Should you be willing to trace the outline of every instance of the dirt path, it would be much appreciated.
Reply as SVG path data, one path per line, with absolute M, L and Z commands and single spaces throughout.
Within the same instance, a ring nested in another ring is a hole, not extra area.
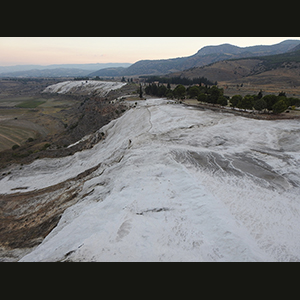
M 14 143 L 15 144 L 19 145 L 20 147 L 21 145 L 19 143 L 11 139 L 4 135 L 0 134 L 0 136 Z

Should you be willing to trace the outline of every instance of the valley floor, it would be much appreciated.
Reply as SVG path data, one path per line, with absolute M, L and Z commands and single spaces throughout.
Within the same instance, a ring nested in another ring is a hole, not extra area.
M 27 227 L 38 232 L 41 228 L 34 229 L 34 218 L 25 217 L 26 213 L 41 210 L 38 216 L 47 220 L 62 215 L 56 227 L 50 226 L 44 230 L 45 239 L 29 253 L 24 253 L 20 261 L 300 261 L 300 204 L 299 200 L 300 186 L 300 152 L 299 143 L 300 123 L 296 120 L 265 121 L 246 118 L 230 114 L 205 111 L 182 105 L 169 104 L 164 99 L 149 99 L 137 102 L 137 107 L 131 109 L 99 130 L 105 133 L 105 138 L 92 148 L 67 157 L 38 160 L 22 168 L 14 167 L 0 180 L 1 206 L 4 212 L 1 217 L 21 218 Z M 23 206 L 9 207 L 15 203 L 4 200 L 30 195 L 35 194 L 31 201 L 25 201 Z M 59 214 L 60 207 L 66 209 Z M 5 228 L 0 228 L 0 232 L 5 232 Z

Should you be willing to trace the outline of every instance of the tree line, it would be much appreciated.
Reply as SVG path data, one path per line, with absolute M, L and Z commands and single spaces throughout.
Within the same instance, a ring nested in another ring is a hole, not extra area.
M 196 99 L 200 102 L 208 103 L 213 105 L 230 106 L 233 108 L 237 108 L 247 110 L 255 110 L 263 113 L 272 112 L 278 114 L 283 112 L 290 107 L 293 109 L 300 106 L 300 99 L 293 97 L 287 97 L 285 93 L 281 92 L 277 95 L 263 95 L 262 90 L 256 95 L 249 95 L 243 96 L 239 95 L 235 95 L 231 98 L 224 95 L 224 90 L 215 86 L 203 86 L 197 85 L 186 87 L 181 84 L 178 85 L 172 90 L 169 82 L 166 86 L 163 84 L 152 83 L 145 87 L 145 93 L 149 95 L 161 97 L 166 97 L 170 99 L 186 99 L 184 98 Z
M 225 100 L 227 106 L 227 98 L 223 94 L 223 89 L 220 89 L 215 86 L 209 87 L 211 86 L 198 86 L 198 85 L 186 87 L 181 84 L 178 85 L 172 90 L 169 82 L 166 87 L 164 84 L 160 84 L 152 83 L 145 87 L 145 93 L 149 95 L 161 97 L 166 97 L 170 99 L 179 99 L 177 100 L 188 98 L 198 98 L 200 95 L 199 101 L 207 102 L 212 103 L 217 103 L 225 105 Z M 205 99 L 201 96 L 205 94 Z
M 277 95 L 265 95 L 264 97 L 261 90 L 257 95 L 247 95 L 243 97 L 240 95 L 234 95 L 230 100 L 231 105 L 233 108 L 236 107 L 242 109 L 254 110 L 266 113 L 272 112 L 275 114 L 279 114 L 283 112 L 290 107 L 293 109 L 300 106 L 300 99 L 293 97 L 287 97 L 285 93 L 281 92 Z
M 223 95 L 223 89 L 219 89 L 213 86 L 209 93 L 201 93 L 199 90 L 197 97 L 198 101 L 222 105 L 220 106 L 225 106 L 229 105 L 233 108 L 237 108 L 247 110 L 254 110 L 265 113 L 273 112 L 275 114 L 279 114 L 283 112 L 290 107 L 293 109 L 300 106 L 300 99 L 293 97 L 287 97 L 285 93 L 281 92 L 277 95 L 267 95 L 263 96 L 262 90 L 256 95 L 249 95 L 243 96 L 239 95 L 235 95 L 230 99 L 226 96 Z
M 189 78 L 177 76 L 178 77 L 171 77 L 153 76 L 149 76 L 151 77 L 145 76 L 140 76 L 140 78 L 146 78 L 146 83 L 158 82 L 161 83 L 172 84 L 193 85 L 197 84 L 201 85 L 201 84 L 213 86 L 211 85 L 217 85 L 217 82 L 213 82 L 204 77 L 200 77 L 189 79 Z
M 233 108 L 237 108 L 247 110 L 254 110 L 265 113 L 273 112 L 275 114 L 279 114 L 283 112 L 290 107 L 293 109 L 300 106 L 300 99 L 293 97 L 287 97 L 285 93 L 281 92 L 277 95 L 267 95 L 263 96 L 262 90 L 256 95 L 248 95 L 244 96 L 238 95 L 234 95 L 230 100 L 228 96 L 224 96 L 223 89 L 218 89 L 215 85 L 206 92 L 202 92 L 199 87 L 192 87 L 193 94 L 200 102 L 204 102 L 214 104 L 218 104 L 222 106 L 226 106 L 228 105 Z

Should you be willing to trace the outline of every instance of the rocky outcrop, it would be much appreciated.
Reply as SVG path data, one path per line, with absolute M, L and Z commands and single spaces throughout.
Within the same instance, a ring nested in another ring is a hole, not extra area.
M 73 205 L 87 195 L 79 196 L 85 181 L 91 178 L 92 173 L 100 167 L 98 165 L 81 173 L 75 177 L 49 187 L 28 192 L 24 192 L 25 187 L 20 187 L 14 188 L 15 193 L 1 195 L 0 204 L 1 209 L 0 214 L 0 250 L 0 261 L 13 260 L 7 258 L 14 255 L 17 260 L 19 255 L 10 253 L 16 253 L 16 249 L 24 249 L 31 248 L 41 243 L 42 241 L 57 224 L 61 216 L 65 209 Z M 23 253 L 21 250 L 19 254 Z

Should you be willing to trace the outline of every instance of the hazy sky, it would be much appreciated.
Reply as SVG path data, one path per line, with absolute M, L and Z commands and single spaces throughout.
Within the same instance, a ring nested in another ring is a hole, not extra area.
M 4 66 L 22 64 L 38 64 L 43 65 L 77 63 L 95 63 L 124 62 L 133 63 L 142 59 L 162 59 L 194 55 L 200 48 L 210 45 L 216 45 L 228 43 L 242 47 L 254 45 L 269 45 L 277 43 L 287 39 L 300 39 L 300 37 L 0 37 L 0 65 Z

